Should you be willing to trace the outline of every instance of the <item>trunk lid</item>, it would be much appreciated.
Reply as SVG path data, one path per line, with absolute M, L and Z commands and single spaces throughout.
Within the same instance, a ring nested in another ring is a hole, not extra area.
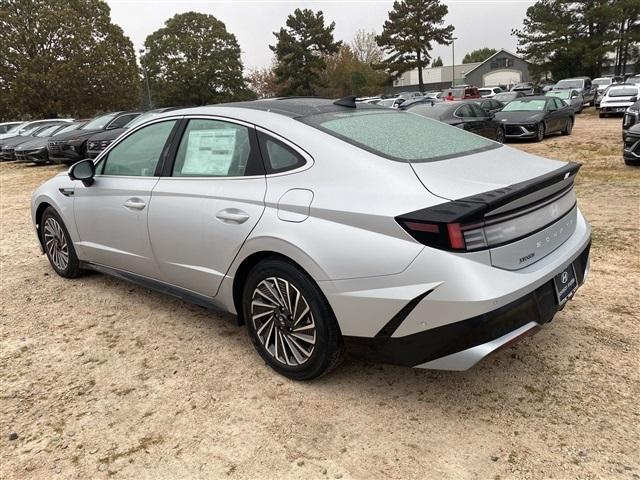
M 503 147 L 469 155 L 436 161 L 419 163 L 415 162 L 411 163 L 413 170 L 427 190 L 436 195 L 448 200 L 454 200 L 468 197 L 527 181 L 546 174 L 565 166 L 565 162 L 547 159 L 526 153 L 509 147 Z

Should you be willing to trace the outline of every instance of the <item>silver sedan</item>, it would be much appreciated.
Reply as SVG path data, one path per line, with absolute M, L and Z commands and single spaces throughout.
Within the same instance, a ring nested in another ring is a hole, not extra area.
M 370 358 L 412 367 L 464 370 L 497 349 L 549 322 L 587 278 L 591 229 L 578 208 L 573 187 L 579 165 L 533 156 L 437 121 L 407 112 L 356 103 L 352 97 L 336 101 L 308 98 L 273 99 L 170 111 L 125 132 L 94 160 L 84 160 L 41 185 L 32 196 L 32 215 L 36 236 L 53 269 L 64 278 L 75 278 L 88 269 L 110 274 L 204 306 L 232 312 L 245 325 L 259 355 L 277 372 L 293 379 L 312 379 L 340 364 L 345 348 Z

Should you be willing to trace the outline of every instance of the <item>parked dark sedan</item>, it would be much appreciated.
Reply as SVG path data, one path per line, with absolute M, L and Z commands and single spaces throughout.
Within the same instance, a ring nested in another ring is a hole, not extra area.
M 43 164 L 49 161 L 48 157 L 47 146 L 49 140 L 57 135 L 62 134 L 76 130 L 84 125 L 87 121 L 77 121 L 72 123 L 55 126 L 54 129 L 43 132 L 32 139 L 16 147 L 15 153 L 16 160 L 20 162 L 30 162 L 38 164 Z
M 637 101 L 629 107 L 624 114 L 623 119 L 623 139 L 626 132 L 632 127 L 637 124 L 640 124 L 640 101 Z
M 506 104 L 502 102 L 491 98 L 482 98 L 484 99 L 468 100 L 478 105 L 486 112 L 490 114 L 494 114 L 503 109 Z
M 67 125 L 67 123 L 60 122 L 55 124 L 41 125 L 37 126 L 33 129 L 18 136 L 5 140 L 0 150 L 0 161 L 12 161 L 16 159 L 15 154 L 15 149 L 22 144 L 26 143 L 36 138 L 49 136 L 51 132 L 52 132 L 59 128 L 63 125 Z
M 640 123 L 637 123 L 626 131 L 624 135 L 623 157 L 626 165 L 640 165 Z
M 152 119 L 161 113 L 177 108 L 175 107 L 168 107 L 151 110 L 141 114 L 130 121 L 121 128 L 110 129 L 97 133 L 89 138 L 87 142 L 87 148 L 86 153 L 88 158 L 95 158 L 114 140 L 127 130 L 135 127 Z
M 560 98 L 543 96 L 532 96 L 519 98 L 508 103 L 500 112 L 496 113 L 495 118 L 504 125 L 507 138 L 520 139 L 534 139 L 541 142 L 545 135 L 556 132 L 560 132 L 564 135 L 571 134 L 575 119 L 574 112 L 572 108 Z
M 48 156 L 50 160 L 56 163 L 63 163 L 69 165 L 86 158 L 87 152 L 86 144 L 88 139 L 97 133 L 102 131 L 121 128 L 143 112 L 114 112 L 94 118 L 82 127 L 74 131 L 59 135 L 55 139 L 51 139 L 47 144 Z
M 408 108 L 407 111 L 444 122 L 501 143 L 505 141 L 505 133 L 501 124 L 493 119 L 493 115 L 486 112 L 478 105 L 473 101 L 448 101 L 446 102 L 431 104 L 418 104 Z

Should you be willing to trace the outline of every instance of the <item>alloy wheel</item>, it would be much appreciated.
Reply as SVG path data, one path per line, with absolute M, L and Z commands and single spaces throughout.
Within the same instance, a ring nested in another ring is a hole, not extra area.
M 311 358 L 316 344 L 316 325 L 309 304 L 298 288 L 290 282 L 278 277 L 270 277 L 261 281 L 253 291 L 251 305 L 251 319 L 258 339 L 269 355 L 281 364 L 294 367 L 303 365 Z
M 49 257 L 54 265 L 60 270 L 62 271 L 66 270 L 69 263 L 69 249 L 65 234 L 62 228 L 55 218 L 51 217 L 46 219 L 44 226 L 44 239 L 45 247 Z
M 539 123 L 536 132 L 536 138 L 538 141 L 542 141 L 544 139 L 545 131 L 545 127 L 543 123 Z

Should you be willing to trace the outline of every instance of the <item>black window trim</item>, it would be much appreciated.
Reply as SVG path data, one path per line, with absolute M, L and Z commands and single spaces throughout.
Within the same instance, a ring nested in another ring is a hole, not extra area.
M 178 179 L 182 180 L 193 179 L 199 179 L 234 180 L 261 177 L 265 177 L 265 166 L 260 153 L 255 125 L 235 118 L 216 115 L 189 115 L 182 117 L 181 121 L 171 138 L 171 143 L 168 149 L 158 176 L 164 179 Z M 249 160 L 256 172 L 251 175 L 235 176 L 206 176 L 202 175 L 184 176 L 173 176 L 173 169 L 179 147 L 190 120 L 206 120 L 226 122 L 246 127 L 249 131 L 249 137 L 251 152 Z
M 265 170 L 267 175 L 270 175 L 286 173 L 299 169 L 305 166 L 307 162 L 304 156 L 291 146 L 272 135 L 266 133 L 262 131 L 257 132 L 258 143 Z M 271 166 L 268 151 L 266 144 L 267 141 L 270 141 L 293 153 L 298 160 L 295 165 L 276 169 Z

